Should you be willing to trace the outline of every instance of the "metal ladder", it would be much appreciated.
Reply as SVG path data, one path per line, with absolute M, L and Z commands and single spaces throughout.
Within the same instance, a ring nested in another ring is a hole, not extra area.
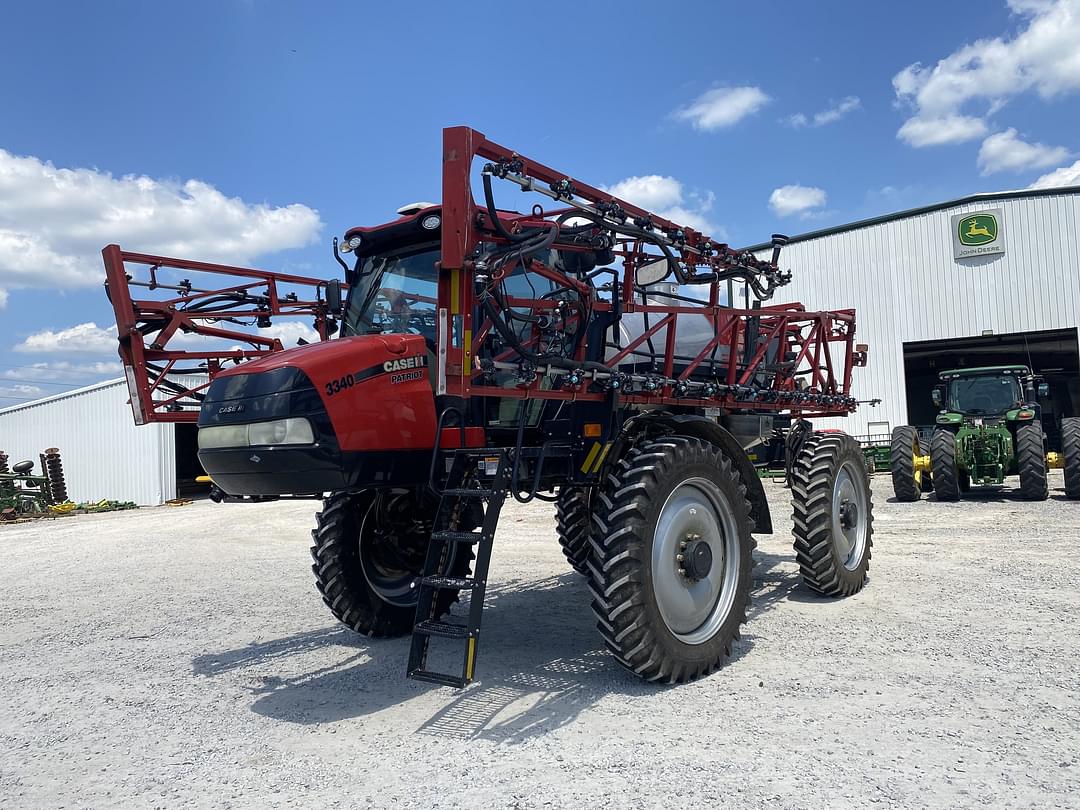
M 408 677 L 416 680 L 460 688 L 467 686 L 473 679 L 492 545 L 501 509 L 508 493 L 513 462 L 511 451 L 505 448 L 468 448 L 455 451 L 442 493 L 428 549 L 420 586 L 408 665 Z M 461 675 L 426 670 L 432 637 L 440 637 L 464 641 L 465 645 Z M 468 615 L 465 624 L 439 620 L 436 614 L 437 598 L 440 591 L 450 589 L 469 593 Z M 481 528 L 473 531 L 460 531 L 444 528 L 451 523 L 451 516 L 462 501 L 483 501 L 487 503 Z M 445 574 L 446 562 L 455 544 L 476 546 L 472 577 L 456 577 Z

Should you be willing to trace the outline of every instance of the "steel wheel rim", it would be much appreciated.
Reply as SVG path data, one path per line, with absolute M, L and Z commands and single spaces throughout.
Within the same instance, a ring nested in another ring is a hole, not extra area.
M 857 484 L 860 479 L 852 461 L 846 461 L 838 470 L 833 488 L 832 509 L 832 532 L 833 544 L 846 570 L 856 570 L 860 565 L 866 545 L 867 531 L 866 519 L 867 515 L 867 499 L 865 489 Z M 855 510 L 854 518 L 846 526 L 843 517 L 845 509 L 849 509 L 853 506 Z
M 661 509 L 653 536 L 651 566 L 654 597 L 662 619 L 670 632 L 680 641 L 694 645 L 705 643 L 714 637 L 728 618 L 734 604 L 740 557 L 738 527 L 728 499 L 715 483 L 703 478 L 691 478 L 681 483 L 670 493 Z M 679 573 L 678 554 L 688 535 L 698 535 L 711 551 L 712 561 L 708 575 L 695 581 Z
M 376 520 L 375 511 L 378 504 L 377 498 L 368 507 L 361 522 L 357 545 L 360 569 L 369 587 L 381 599 L 391 605 L 408 608 L 415 607 L 418 599 L 418 581 L 423 572 L 401 568 L 396 571 L 377 565 L 372 554 L 365 554 L 364 547 L 372 542 L 373 531 L 369 531 L 370 523 Z M 452 570 L 457 551 L 451 548 L 446 570 Z

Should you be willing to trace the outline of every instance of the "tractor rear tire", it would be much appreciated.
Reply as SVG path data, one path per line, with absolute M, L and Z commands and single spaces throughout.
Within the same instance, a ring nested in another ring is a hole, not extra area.
M 919 500 L 922 494 L 921 475 L 916 474 L 914 458 L 922 454 L 916 429 L 910 426 L 898 426 L 892 431 L 890 465 L 895 498 L 901 502 L 913 502 Z
M 870 565 L 873 528 L 873 516 L 869 477 L 859 443 L 845 433 L 813 433 L 807 440 L 794 464 L 792 489 L 795 550 L 804 584 L 812 590 L 826 596 L 850 596 L 864 587 Z
M 1064 463 L 1064 480 L 1066 496 L 1071 499 L 1080 499 L 1080 418 L 1076 417 L 1063 418 L 1061 428 Z
M 351 629 L 368 637 L 385 638 L 401 636 L 412 632 L 419 588 L 409 588 L 409 582 L 421 575 L 431 531 L 396 535 L 394 542 L 386 543 L 387 535 L 376 525 L 379 494 L 371 490 L 358 493 L 334 493 L 324 501 L 323 510 L 316 515 L 317 525 L 312 534 L 314 542 L 311 551 L 317 588 L 334 616 Z M 468 577 L 472 555 L 470 548 L 455 544 L 456 553 L 446 574 Z M 439 590 L 435 605 L 436 618 L 443 616 L 458 599 L 457 591 Z
M 1023 498 L 1029 500 L 1046 500 L 1049 494 L 1044 436 L 1041 423 L 1033 422 L 1018 426 L 1016 444 L 1017 460 L 1020 476 L 1020 490 Z
M 735 465 L 720 448 L 696 438 L 666 436 L 641 443 L 612 465 L 612 472 L 595 494 L 589 567 L 593 609 L 598 619 L 598 630 L 619 663 L 645 680 L 684 683 L 712 673 L 729 657 L 745 618 L 751 590 L 753 527 L 745 488 Z
M 574 570 L 585 577 L 589 576 L 588 561 L 590 550 L 590 492 L 587 488 L 565 487 L 560 490 L 556 503 L 556 519 L 558 540 L 565 556 Z
M 961 474 L 957 464 L 956 451 L 956 436 L 949 430 L 936 430 L 932 436 L 931 445 L 931 463 L 936 496 L 938 501 L 959 501 L 961 493 Z

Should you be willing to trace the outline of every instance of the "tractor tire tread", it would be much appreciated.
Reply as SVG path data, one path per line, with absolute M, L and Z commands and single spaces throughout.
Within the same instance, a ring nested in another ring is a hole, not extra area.
M 1017 464 L 1020 476 L 1020 495 L 1027 500 L 1046 500 L 1049 494 L 1044 436 L 1041 424 L 1034 422 L 1018 426 L 1016 434 L 1016 444 Z
M 1071 499 L 1080 499 L 1080 417 L 1067 417 L 1062 420 L 1061 432 L 1062 438 L 1062 450 L 1064 458 L 1064 483 L 1066 496 Z
M 931 442 L 931 462 L 935 493 L 938 501 L 958 501 L 961 495 L 960 474 L 957 464 L 956 437 L 950 430 L 935 430 Z
M 753 541 L 751 536 L 750 505 L 738 470 L 720 448 L 696 438 L 668 436 L 633 447 L 624 460 L 613 465 L 612 474 L 595 495 L 589 566 L 592 607 L 603 642 L 619 663 L 645 680 L 681 684 L 713 673 L 731 654 L 732 644 L 739 638 L 738 625 L 745 623 L 750 594 Z M 677 479 L 680 468 L 695 465 L 711 468 L 726 489 L 739 531 L 740 566 L 733 605 L 725 623 L 710 640 L 698 645 L 685 645 L 670 632 L 661 618 L 650 586 L 651 580 L 651 513 L 663 507 L 656 494 Z
M 895 498 L 901 502 L 914 502 L 920 499 L 922 492 L 915 470 L 914 461 L 915 449 L 918 445 L 918 434 L 913 426 L 897 426 L 892 433 L 890 451 L 890 467 Z
M 794 463 L 795 478 L 805 482 L 801 488 L 792 492 L 794 549 L 804 584 L 813 591 L 826 596 L 846 596 L 859 592 L 864 586 L 870 565 L 873 529 L 873 506 L 869 488 L 869 474 L 864 481 L 867 507 L 867 533 L 864 557 L 855 571 L 848 571 L 838 558 L 832 540 L 832 496 L 834 479 L 843 455 L 850 459 L 857 455 L 865 463 L 860 447 L 852 437 L 842 433 L 815 433 L 808 437 Z

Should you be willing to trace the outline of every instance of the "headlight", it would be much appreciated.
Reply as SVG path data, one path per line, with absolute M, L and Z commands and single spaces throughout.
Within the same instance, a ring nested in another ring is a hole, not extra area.
M 356 235 L 345 241 L 341 246 L 341 251 L 347 253 L 356 250 L 362 243 L 362 236 Z
M 200 428 L 198 434 L 198 445 L 200 449 L 209 449 L 274 445 L 298 445 L 314 443 L 314 434 L 310 424 L 306 418 L 290 418 L 285 419 L 240 425 L 215 426 Z

